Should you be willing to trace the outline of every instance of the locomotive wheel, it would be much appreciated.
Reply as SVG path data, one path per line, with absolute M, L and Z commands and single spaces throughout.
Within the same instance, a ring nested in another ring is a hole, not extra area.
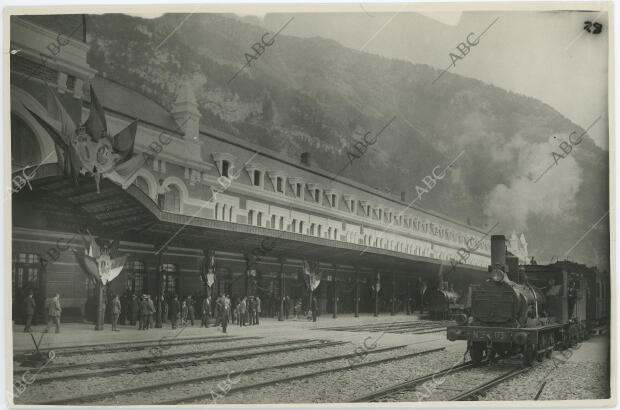
M 471 347 L 470 350 L 470 355 L 473 363 L 476 365 L 480 364 L 483 358 L 483 354 L 485 350 L 485 347 L 483 343 L 478 342 L 474 342 Z
M 526 366 L 531 366 L 534 357 L 535 351 L 535 346 L 530 344 L 526 345 L 524 345 L 523 350 L 523 365 Z
M 541 350 L 545 348 L 547 344 L 547 336 L 544 335 L 539 338 L 539 341 L 537 350 Z M 541 353 L 535 352 L 536 359 L 538 362 L 542 362 L 544 357 L 545 352 Z
M 547 346 L 552 348 L 548 350 L 547 350 L 545 354 L 548 359 L 550 359 L 552 356 L 553 349 L 554 347 L 554 343 L 555 343 L 553 334 L 552 334 L 548 336 L 548 340 L 549 344 Z

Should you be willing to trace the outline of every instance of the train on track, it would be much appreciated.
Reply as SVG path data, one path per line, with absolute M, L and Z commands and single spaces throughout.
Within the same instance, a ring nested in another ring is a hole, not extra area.
M 565 261 L 547 265 L 519 265 L 518 258 L 506 250 L 506 241 L 504 235 L 494 235 L 491 239 L 491 264 L 489 268 L 490 277 L 478 284 L 471 284 L 470 289 L 471 306 L 462 313 L 454 315 L 457 325 L 447 327 L 447 337 L 450 341 L 465 340 L 473 362 L 478 363 L 485 359 L 492 360 L 497 356 L 508 357 L 520 354 L 524 365 L 530 365 L 535 358 L 541 362 L 545 356 L 550 357 L 555 348 L 564 349 L 572 346 L 589 336 L 595 327 L 607 325 L 609 320 L 609 279 L 596 270 L 576 263 Z

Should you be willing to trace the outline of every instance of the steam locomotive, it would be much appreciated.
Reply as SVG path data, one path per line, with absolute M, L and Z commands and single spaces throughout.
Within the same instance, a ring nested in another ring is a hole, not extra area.
M 505 357 L 521 354 L 524 365 L 531 365 L 534 358 L 540 361 L 545 357 L 551 357 L 553 349 L 571 347 L 588 336 L 592 327 L 606 320 L 608 313 L 598 307 L 609 300 L 606 292 L 592 294 L 591 287 L 605 283 L 604 279 L 593 270 L 581 265 L 565 262 L 548 265 L 533 265 L 519 266 L 518 258 L 506 250 L 504 235 L 494 235 L 491 239 L 491 253 L 490 278 L 481 283 L 471 285 L 471 314 L 455 314 L 456 326 L 447 327 L 447 337 L 449 341 L 466 340 L 473 363 L 479 363 L 484 359 L 493 360 L 496 356 Z

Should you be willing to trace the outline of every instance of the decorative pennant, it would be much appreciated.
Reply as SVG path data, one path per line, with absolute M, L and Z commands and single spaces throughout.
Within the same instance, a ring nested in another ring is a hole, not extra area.
M 88 119 L 81 127 L 77 127 L 69 115 L 54 91 L 50 90 L 53 97 L 55 113 L 60 122 L 59 130 L 26 107 L 33 117 L 49 134 L 55 143 L 60 165 L 66 174 L 70 174 L 77 185 L 78 174 L 94 176 L 98 194 L 101 177 L 107 178 L 119 184 L 126 190 L 130 179 L 146 162 L 146 158 L 143 153 L 134 157 L 133 152 L 138 121 L 136 120 L 112 137 L 108 134 L 105 114 L 91 85 L 91 107 Z

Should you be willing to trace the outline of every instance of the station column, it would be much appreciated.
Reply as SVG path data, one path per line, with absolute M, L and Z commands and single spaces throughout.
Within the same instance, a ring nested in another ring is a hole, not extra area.
M 410 306 L 411 304 L 410 285 L 410 281 L 408 278 L 407 282 L 406 297 L 406 314 L 409 315 L 411 314 Z
M 284 319 L 284 305 L 285 291 L 284 286 L 285 288 L 284 279 L 284 259 L 282 258 L 283 259 L 279 259 L 280 265 L 280 290 L 279 294 L 280 304 L 278 317 L 278 321 L 283 321 Z
M 393 316 L 395 315 L 395 306 L 396 284 L 396 274 L 392 274 L 391 293 L 391 308 L 390 315 Z
M 378 316 L 379 304 L 379 298 L 380 278 L 380 274 L 381 273 L 377 272 L 375 278 L 375 284 L 374 288 L 375 292 L 375 297 L 374 316 L 376 317 Z
M 333 318 L 335 319 L 337 316 L 337 299 L 338 301 L 337 294 L 337 281 L 336 283 L 337 270 L 338 266 L 334 264 L 334 273 L 332 279 L 333 299 Z
M 359 272 L 357 268 L 355 269 L 354 292 L 354 317 L 358 318 L 359 314 Z
M 157 298 L 156 315 L 156 319 L 155 328 L 162 328 L 162 298 L 163 292 L 162 285 L 162 265 L 163 249 L 160 249 L 158 253 L 157 280 Z

